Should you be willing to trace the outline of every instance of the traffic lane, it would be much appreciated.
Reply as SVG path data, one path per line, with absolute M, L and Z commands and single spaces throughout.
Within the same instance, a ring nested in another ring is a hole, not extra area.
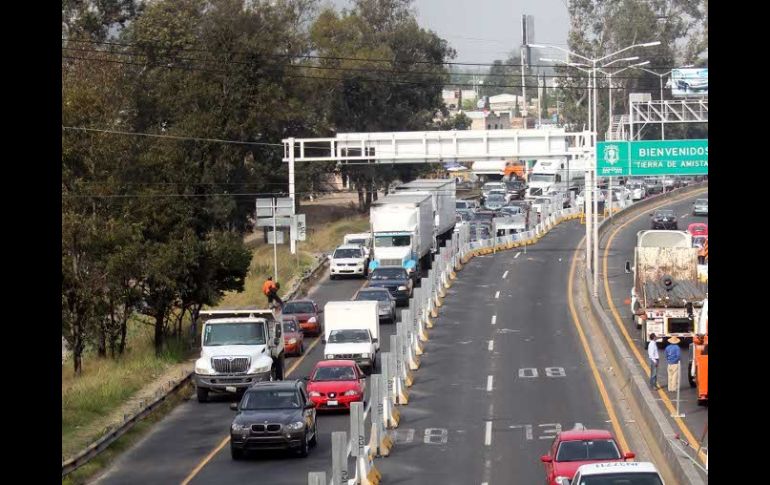
M 253 480 L 254 476 L 270 477 L 270 482 L 274 485 L 304 483 L 310 471 L 327 470 L 331 463 L 331 433 L 335 431 L 349 431 L 350 427 L 349 413 L 341 411 L 317 413 L 318 433 L 317 446 L 311 450 L 308 458 L 299 458 L 292 452 L 273 451 L 249 454 L 245 461 L 232 461 L 228 445 L 219 450 L 198 472 L 189 483 L 198 484 L 241 483 L 245 480 Z M 366 282 L 359 280 L 353 284 L 348 280 L 323 280 L 316 290 L 309 292 L 308 298 L 313 299 L 319 304 L 342 299 L 347 300 Z M 309 375 L 317 362 L 324 359 L 323 342 L 319 342 L 294 369 L 288 378 L 299 379 Z M 380 324 L 380 354 L 389 351 L 390 335 L 395 334 L 396 324 Z M 229 419 L 221 424 L 223 432 L 227 434 L 234 412 L 230 411 Z M 340 298 L 340 292 L 350 292 L 347 298 Z M 378 358 L 378 368 L 382 359 Z M 397 315 L 400 320 L 400 310 Z
M 613 302 L 621 318 L 624 327 L 645 360 L 647 355 L 646 350 L 647 337 L 642 335 L 633 320 L 628 300 L 633 286 L 633 274 L 625 274 L 625 261 L 633 261 L 633 254 L 636 243 L 636 236 L 639 231 L 650 229 L 650 219 L 646 214 L 627 225 L 615 235 L 608 254 L 606 271 Z M 697 404 L 697 391 L 688 384 L 686 367 L 689 357 L 689 345 L 681 348 L 680 383 L 680 411 L 684 416 L 683 420 L 694 436 L 701 438 L 708 422 L 708 408 Z M 682 201 L 668 204 L 663 207 L 673 209 L 679 222 L 679 230 L 686 230 L 688 225 L 694 222 L 703 222 L 708 224 L 708 216 L 692 216 L 692 202 L 698 198 L 708 198 L 708 193 L 691 196 Z M 667 385 L 667 364 L 661 348 L 659 354 L 661 358 L 658 369 L 658 382 L 665 390 Z M 600 291 L 603 307 L 608 308 L 606 291 Z M 675 406 L 676 392 L 666 392 Z M 603 256 L 606 243 L 606 238 L 600 247 L 600 255 Z M 659 396 L 655 394 L 655 400 L 662 401 Z M 670 414 L 668 409 L 664 409 L 665 413 Z
M 493 311 L 494 284 L 488 276 L 495 271 L 496 260 L 490 256 L 481 256 L 468 263 L 447 293 L 434 327 L 430 329 L 420 367 L 414 374 L 414 384 L 409 390 L 409 404 L 399 407 L 401 418 L 399 427 L 392 431 L 395 444 L 388 458 L 377 462 L 377 466 L 388 483 L 410 484 L 439 483 L 477 484 L 482 482 L 484 467 L 484 453 L 483 446 L 488 400 L 485 388 L 488 371 L 488 329 Z
M 559 226 L 518 258 L 507 279 L 501 281 L 501 296 L 496 306 L 498 328 L 493 331 L 496 350 L 491 358 L 495 385 L 492 395 L 495 412 L 493 427 L 491 484 L 518 483 L 543 483 L 546 470 L 539 457 L 549 452 L 549 448 L 558 431 L 573 429 L 578 422 L 588 428 L 612 430 L 611 423 L 571 317 L 567 295 L 567 283 L 574 252 L 585 232 L 577 222 Z M 510 265 L 503 261 L 501 269 L 506 270 Z M 509 255 L 501 255 L 503 260 L 510 260 Z
M 181 404 L 166 418 L 153 426 L 147 435 L 119 457 L 96 482 L 105 484 L 154 483 L 178 483 L 184 480 L 201 461 L 227 438 L 234 412 L 229 409 L 229 403 L 237 401 L 238 394 L 211 394 L 211 402 L 201 403 L 191 400 Z M 327 275 L 308 292 L 308 298 L 315 300 L 321 308 L 328 301 L 350 299 L 358 288 L 365 284 L 365 279 L 346 279 L 330 281 Z M 312 347 L 317 338 L 310 338 L 305 345 L 305 356 L 286 358 L 286 369 L 292 371 L 286 378 L 300 378 L 308 375 L 317 361 L 322 359 L 323 346 L 320 341 Z M 390 325 L 383 325 L 380 330 L 388 334 Z M 230 453 L 226 445 L 222 451 Z

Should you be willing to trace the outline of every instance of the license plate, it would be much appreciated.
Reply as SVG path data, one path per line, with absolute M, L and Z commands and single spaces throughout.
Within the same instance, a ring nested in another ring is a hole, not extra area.
M 328 406 L 336 406 L 338 405 L 338 401 L 336 400 L 328 400 L 327 403 Z
M 233 386 L 226 386 L 225 390 L 228 392 L 234 393 L 237 392 L 237 388 Z

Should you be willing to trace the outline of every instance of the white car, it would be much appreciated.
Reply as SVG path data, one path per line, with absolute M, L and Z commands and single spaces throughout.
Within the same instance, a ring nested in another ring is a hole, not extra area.
M 347 275 L 359 275 L 362 277 L 366 277 L 368 270 L 368 259 L 362 246 L 355 244 L 341 245 L 329 256 L 330 262 L 330 278 L 335 279 L 340 276 Z
M 577 469 L 574 477 L 571 481 L 564 477 L 557 477 L 556 481 L 562 485 L 592 485 L 621 484 L 665 485 L 664 481 L 654 464 L 647 462 L 603 462 L 583 465 Z

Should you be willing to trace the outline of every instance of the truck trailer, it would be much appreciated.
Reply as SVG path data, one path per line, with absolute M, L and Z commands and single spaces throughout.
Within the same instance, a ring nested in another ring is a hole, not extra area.
M 434 230 L 437 241 L 443 241 L 451 237 L 456 221 L 455 211 L 456 207 L 456 184 L 454 179 L 417 179 L 396 187 L 396 194 L 402 193 L 423 194 L 430 194 L 433 202 L 434 218 Z

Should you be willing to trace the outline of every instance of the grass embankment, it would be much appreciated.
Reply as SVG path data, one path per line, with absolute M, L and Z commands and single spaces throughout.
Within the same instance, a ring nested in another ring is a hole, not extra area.
M 369 224 L 368 216 L 351 216 L 345 219 L 328 223 L 316 229 L 309 231 L 307 241 L 298 243 L 299 258 L 295 255 L 290 254 L 288 244 L 278 246 L 277 256 L 278 262 L 278 280 L 281 285 L 281 294 L 286 293 L 297 279 L 314 265 L 318 254 L 331 251 L 341 243 L 344 235 L 350 233 L 364 232 L 368 230 Z M 252 244 L 252 261 L 246 278 L 244 291 L 237 293 L 233 292 L 225 295 L 219 306 L 233 308 L 251 305 L 266 306 L 266 299 L 262 293 L 261 288 L 267 276 L 273 275 L 274 256 L 272 244 L 265 244 L 261 241 Z

